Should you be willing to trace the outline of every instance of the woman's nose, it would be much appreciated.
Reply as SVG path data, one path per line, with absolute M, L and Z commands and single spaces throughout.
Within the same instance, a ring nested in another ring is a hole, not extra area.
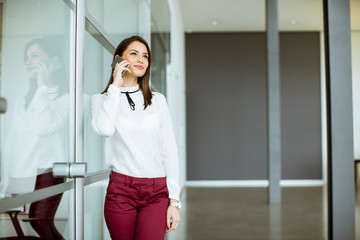
M 144 57 L 143 56 L 139 56 L 138 61 L 139 62 L 143 63 L 144 61 Z

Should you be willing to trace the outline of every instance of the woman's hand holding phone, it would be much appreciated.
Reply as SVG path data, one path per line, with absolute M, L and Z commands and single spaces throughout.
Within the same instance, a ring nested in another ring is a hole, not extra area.
M 122 87 L 123 85 L 123 75 L 127 72 L 125 71 L 131 72 L 129 68 L 130 63 L 126 60 L 122 60 L 118 55 L 113 62 L 117 61 L 118 62 L 114 65 L 113 78 L 113 84 L 119 87 Z
M 36 64 L 35 65 L 37 72 L 37 79 L 38 87 L 44 86 L 48 86 L 52 84 L 51 81 L 52 74 L 62 68 L 59 60 L 57 56 L 54 56 L 42 62 L 40 62 Z
M 38 87 L 45 86 L 47 86 L 50 82 L 53 65 L 47 66 L 44 62 L 40 62 L 42 63 L 37 64 L 36 69 L 37 67 L 37 81 Z

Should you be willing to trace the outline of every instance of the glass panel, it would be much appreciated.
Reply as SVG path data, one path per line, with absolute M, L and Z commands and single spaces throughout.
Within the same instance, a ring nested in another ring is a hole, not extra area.
M 279 34 L 280 48 L 281 110 L 282 160 L 282 179 L 289 179 L 294 178 L 301 179 L 316 179 L 325 181 L 327 173 L 326 165 L 327 159 L 326 114 L 325 61 L 323 39 L 323 12 L 322 1 L 309 1 L 292 0 L 288 1 L 279 1 L 278 8 Z M 308 218 L 307 224 L 317 225 L 318 232 L 304 233 L 303 236 L 309 238 L 314 237 L 327 239 L 327 211 L 326 184 L 322 188 L 323 195 L 319 199 L 319 211 L 316 218 Z M 302 199 L 303 206 L 311 206 L 315 201 L 311 199 Z M 313 177 L 306 176 L 300 169 L 312 169 Z M 316 196 L 313 187 L 304 191 L 303 195 L 311 195 Z M 282 223 L 289 223 L 293 220 L 282 213 Z M 298 214 L 299 218 L 306 218 L 306 210 Z M 298 148 L 298 142 L 303 142 L 302 147 Z M 305 156 L 301 149 L 308 149 Z M 299 129 L 311 129 L 311 131 L 303 131 Z M 293 234 L 297 234 L 297 230 L 293 229 Z M 297 136 L 294 143 L 293 136 Z M 294 117 L 294 112 L 299 118 Z M 300 88 L 302 94 L 298 94 Z M 311 145 L 311 149 L 307 146 Z
M 85 59 L 84 63 L 85 69 L 84 94 L 85 92 L 84 101 L 84 115 L 85 123 L 84 134 L 85 132 L 84 141 L 84 154 L 85 160 L 88 164 L 88 173 L 101 170 L 106 167 L 103 158 L 103 137 L 96 135 L 92 128 L 91 124 L 90 101 L 91 95 L 102 92 L 105 88 L 109 80 L 111 72 L 111 65 L 112 55 L 99 44 L 87 31 L 85 34 Z
M 153 58 L 152 61 L 151 84 L 153 90 L 161 93 L 166 95 L 166 72 L 167 64 L 170 59 L 170 14 L 167 2 L 166 0 L 151 0 L 151 49 Z
M 166 64 L 168 44 L 165 39 L 169 37 L 169 29 L 160 33 L 158 27 L 153 31 L 157 33 L 152 37 L 149 29 L 153 29 L 150 25 L 151 19 L 149 6 L 146 0 L 138 1 L 125 0 L 117 1 L 111 0 L 106 2 L 87 0 L 87 10 L 91 15 L 116 44 L 123 40 L 123 39 L 132 35 L 140 35 L 150 42 L 153 54 L 152 79 L 158 79 L 152 84 L 160 91 L 166 93 L 165 77 L 166 79 Z M 91 122 L 90 103 L 90 99 L 93 94 L 102 92 L 110 79 L 112 54 L 100 43 L 95 39 L 101 39 L 98 34 L 93 32 L 90 34 L 86 31 L 85 38 L 85 84 L 84 88 L 85 114 L 84 152 L 85 160 L 88 164 L 88 173 L 101 170 L 107 167 L 104 161 L 104 156 L 103 137 L 97 136 L 92 129 Z M 108 180 L 86 186 L 85 191 L 85 239 L 110 239 L 108 231 L 104 219 L 103 211 L 104 201 Z M 167 13 L 168 18 L 161 20 L 169 22 L 170 18 L 168 11 Z M 119 15 L 119 9 L 127 9 L 123 11 Z M 163 3 L 167 4 L 165 0 Z
M 151 40 L 152 63 L 151 70 L 151 87 L 153 91 L 160 92 L 165 95 L 166 95 L 166 75 L 167 57 L 167 53 L 163 42 L 159 33 L 152 33 Z
M 67 162 L 69 158 L 69 124 L 70 120 L 69 113 L 69 82 L 73 77 L 69 70 L 73 63 L 73 54 L 69 35 L 72 31 L 70 20 L 71 11 L 63 1 L 55 0 L 42 1 L 36 0 L 14 0 L 0 3 L 3 11 L 0 17 L 2 22 L 1 43 L 1 84 L 0 88 L 1 96 L 6 98 L 8 102 L 8 110 L 1 118 L 1 175 L 0 198 L 9 197 L 63 183 L 65 179 L 52 177 L 52 162 Z M 40 236 L 44 239 L 50 239 L 62 237 L 68 239 L 69 233 L 69 217 L 67 197 L 60 194 L 27 205 L 18 209 L 20 213 L 17 218 L 21 224 L 21 231 L 30 236 Z M 1 213 L 0 237 L 17 236 L 14 226 L 10 220 L 8 213 Z M 31 217 L 31 221 L 23 222 L 22 219 Z
M 169 8 L 167 2 L 167 0 L 151 0 L 151 15 L 153 23 L 156 25 L 156 31 L 163 34 L 166 34 L 170 32 L 170 13 Z M 154 29 L 153 28 L 154 24 L 152 27 L 152 31 Z
M 149 6 L 147 0 L 133 1 L 135 0 L 109 0 L 105 1 L 91 0 L 86 0 L 86 8 L 88 12 L 98 23 L 111 37 L 117 44 L 123 39 L 130 36 L 135 35 L 139 35 L 143 37 L 148 40 L 148 31 L 144 30 L 144 26 L 148 21 L 143 21 L 143 18 L 147 15 L 143 12 L 149 10 Z
M 85 227 L 84 239 L 90 240 L 107 239 L 111 239 L 104 219 L 104 203 L 108 182 L 108 178 L 106 180 L 89 185 L 85 187 L 84 196 L 85 196 L 84 207 L 84 229 Z
M 350 1 L 351 27 L 352 61 L 352 72 L 353 94 L 353 116 L 354 147 L 355 169 L 356 199 L 355 217 L 356 235 L 356 239 L 360 239 L 360 174 L 360 1 Z
M 100 93 L 104 90 L 110 77 L 111 71 L 111 65 L 112 55 L 96 40 L 87 32 L 85 34 L 85 62 L 84 101 L 84 121 L 84 156 L 85 160 L 88 164 L 88 173 L 105 169 L 106 165 L 104 159 L 103 137 L 96 135 L 92 128 L 91 122 L 90 99 L 93 94 Z M 103 211 L 104 199 L 107 182 L 109 180 L 105 180 L 104 183 L 97 183 L 89 185 L 85 187 L 84 209 L 85 239 L 110 239 L 110 237 L 105 237 L 107 233 L 107 229 L 105 225 Z

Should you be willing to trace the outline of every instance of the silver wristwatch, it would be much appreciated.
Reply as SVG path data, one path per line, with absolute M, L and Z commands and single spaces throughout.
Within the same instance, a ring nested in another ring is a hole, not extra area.
M 181 208 L 181 202 L 180 201 L 178 202 L 173 202 L 171 200 L 169 206 L 171 206 L 175 207 L 179 209 Z

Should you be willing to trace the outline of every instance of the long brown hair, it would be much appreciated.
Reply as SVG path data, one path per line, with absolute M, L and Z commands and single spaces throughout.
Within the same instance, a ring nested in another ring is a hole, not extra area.
M 150 89 L 149 83 L 150 79 L 151 56 L 151 54 L 150 49 L 148 44 L 142 37 L 138 36 L 132 36 L 128 38 L 127 38 L 120 42 L 120 43 L 117 47 L 113 56 L 113 60 L 114 60 L 116 55 L 122 56 L 124 52 L 131 43 L 137 41 L 142 43 L 146 46 L 148 53 L 148 61 L 149 63 L 146 71 L 144 75 L 143 76 L 138 78 L 138 82 L 139 86 L 143 93 L 144 103 L 144 111 L 152 102 L 152 95 L 153 95 Z M 105 89 L 102 93 L 106 93 L 109 87 L 113 82 L 113 74 L 114 68 L 111 73 L 109 81 Z
M 56 43 L 51 39 L 46 37 L 44 38 L 37 38 L 32 40 L 26 44 L 24 51 L 24 62 L 26 63 L 27 56 L 27 52 L 30 47 L 34 45 L 38 45 L 47 55 L 49 59 L 55 56 L 58 61 L 60 68 L 51 73 L 51 78 L 53 83 L 58 86 L 58 98 L 68 92 L 68 86 L 67 73 L 65 67 L 64 60 L 62 55 L 61 50 Z M 36 81 L 30 81 L 29 91 L 25 97 L 25 109 L 27 109 L 31 102 L 36 91 L 37 87 Z

